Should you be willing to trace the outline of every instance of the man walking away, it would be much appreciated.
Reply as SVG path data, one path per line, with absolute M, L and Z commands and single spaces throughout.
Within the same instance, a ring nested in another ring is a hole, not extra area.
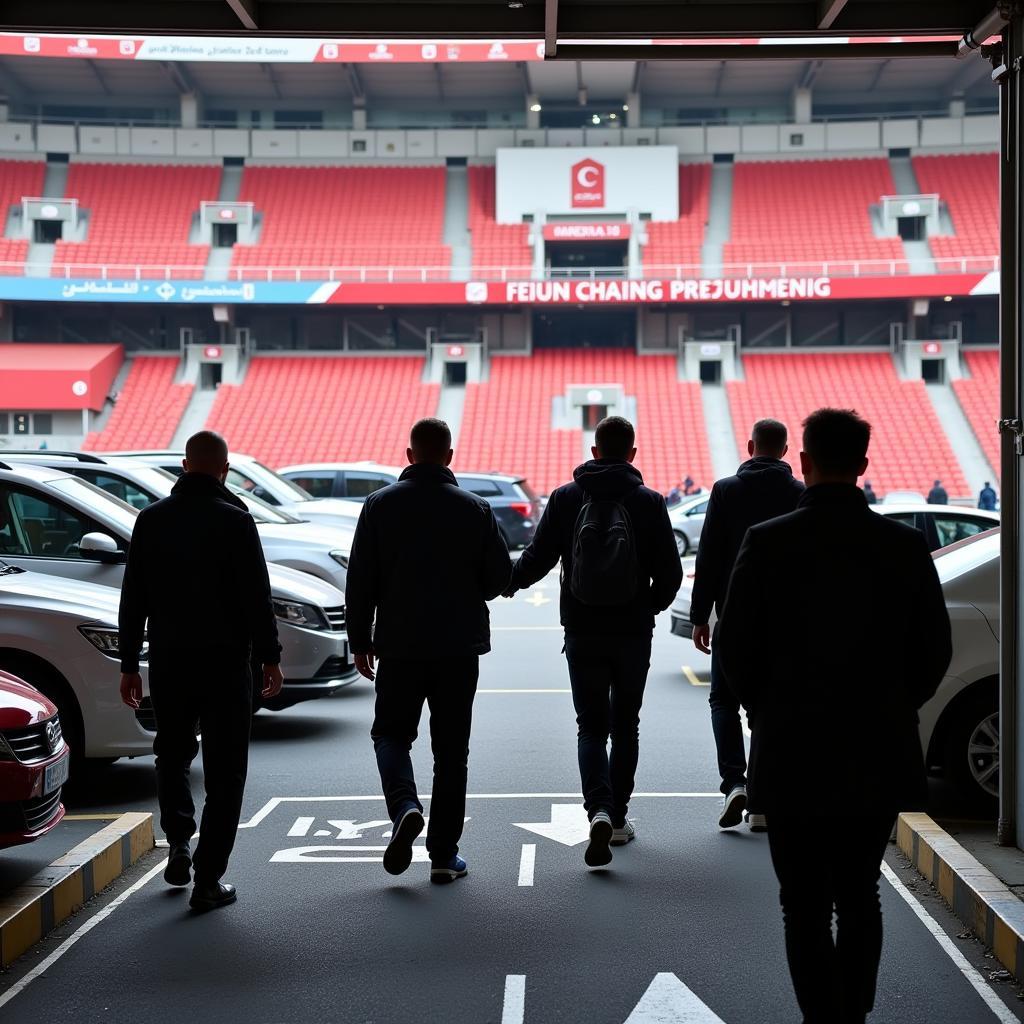
M 874 491 L 870 481 L 865 480 L 863 486 L 863 490 L 866 501 L 870 505 L 874 505 L 878 504 L 878 499 L 876 494 Z
M 866 468 L 870 426 L 852 411 L 820 409 L 805 420 L 801 461 L 807 488 L 795 513 L 750 529 L 740 551 L 719 626 L 722 662 L 727 682 L 755 719 L 751 764 L 751 799 L 768 814 L 771 857 L 779 881 L 789 968 L 805 1024 L 862 1024 L 873 1007 L 882 943 L 882 921 L 878 890 L 881 860 L 898 813 L 922 808 L 926 795 L 925 769 L 916 711 L 935 693 L 951 659 L 950 625 L 935 568 L 922 533 L 870 511 L 856 481 Z M 835 808 L 843 809 L 843 836 L 824 850 L 807 837 L 835 832 Z M 806 743 L 812 736 L 828 736 L 808 765 Z M 865 677 L 866 638 L 870 638 L 870 662 L 880 669 L 871 680 Z M 836 939 L 832 933 L 833 912 L 837 918 Z
M 805 487 L 795 479 L 788 463 L 783 461 L 788 448 L 787 426 L 773 419 L 763 419 L 754 424 L 747 446 L 749 460 L 742 464 L 735 475 L 718 481 L 712 488 L 696 558 L 690 617 L 693 624 L 693 641 L 698 650 L 711 654 L 711 686 L 709 698 L 723 797 L 719 828 L 730 828 L 739 824 L 748 805 L 746 757 L 739 702 L 726 684 L 721 669 L 720 636 L 711 639 L 710 620 L 713 607 L 721 615 L 734 562 L 748 527 L 793 511 Z M 751 828 L 762 832 L 765 826 L 763 813 L 749 814 Z
M 928 504 L 941 505 L 947 505 L 949 502 L 948 495 L 940 480 L 936 479 L 927 497 Z
M 481 655 L 491 650 L 487 602 L 498 596 L 508 584 L 512 563 L 488 502 L 460 488 L 449 467 L 452 457 L 450 428 L 438 419 L 422 419 L 413 426 L 407 456 L 410 463 L 396 483 L 372 493 L 363 505 L 350 554 L 346 593 L 348 634 L 359 672 L 376 684 L 375 717 L 371 732 L 388 812 L 395 826 L 384 859 L 385 870 L 397 876 L 412 863 L 413 843 L 425 825 L 410 755 L 425 701 L 429 707 L 434 770 L 430 818 L 426 846 L 431 861 L 430 882 L 445 883 L 467 875 L 466 862 L 458 853 L 464 823 L 471 721 Z
M 635 826 L 626 818 L 638 761 L 639 715 L 649 667 L 654 616 L 669 606 L 682 580 L 681 564 L 664 497 L 643 485 L 642 475 L 632 464 L 636 451 L 633 425 L 618 415 L 603 419 L 596 428 L 592 459 L 575 469 L 574 481 L 553 491 L 534 537 L 516 565 L 507 596 L 540 580 L 562 559 L 560 608 L 571 687 L 578 725 L 578 756 L 585 806 L 590 822 L 590 841 L 584 859 L 589 866 L 603 866 L 612 860 L 610 845 L 623 845 L 635 838 Z
M 228 470 L 228 447 L 221 436 L 205 430 L 187 440 L 183 473 L 168 496 L 142 510 L 136 520 L 122 586 L 119 621 L 122 700 L 137 709 L 143 697 L 138 655 L 148 636 L 150 695 L 157 724 L 154 746 L 161 823 L 170 847 L 165 879 L 174 886 L 188 885 L 193 861 L 189 844 L 196 830 L 195 810 L 189 782 L 190 765 L 198 752 L 197 724 L 201 730 L 206 799 L 194 861 L 194 887 L 189 905 L 200 912 L 235 902 L 235 887 L 221 882 L 236 837 L 246 779 L 252 696 L 251 657 L 263 665 L 263 696 L 274 697 L 281 691 L 280 650 L 265 559 L 254 521 L 242 503 L 223 486 Z
M 996 511 L 997 496 L 989 481 L 986 481 L 979 495 L 978 508 L 981 510 Z

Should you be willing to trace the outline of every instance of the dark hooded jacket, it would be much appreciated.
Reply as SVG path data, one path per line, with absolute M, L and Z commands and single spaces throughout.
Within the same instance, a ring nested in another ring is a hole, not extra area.
M 803 483 L 795 479 L 789 464 L 782 460 L 764 456 L 755 456 L 741 465 L 735 475 L 719 480 L 712 488 L 696 558 L 689 620 L 695 625 L 708 625 L 713 607 L 721 615 L 734 563 L 749 527 L 794 511 L 804 490 Z
M 641 635 L 652 633 L 655 615 L 670 606 L 682 580 L 681 565 L 664 497 L 644 485 L 640 472 L 631 463 L 614 459 L 595 459 L 576 468 L 573 482 L 556 489 L 551 495 L 531 544 L 527 547 L 515 567 L 512 582 L 516 589 L 528 587 L 548 574 L 561 559 L 561 623 L 568 634 Z M 635 596 L 622 606 L 598 607 L 581 604 L 572 594 L 568 584 L 571 574 L 575 527 L 580 511 L 589 497 L 620 500 L 629 515 L 635 539 L 640 578 Z
M 122 672 L 136 672 L 147 620 L 152 661 L 168 655 L 203 657 L 204 653 L 220 652 L 252 657 L 266 665 L 280 662 L 280 649 L 265 558 L 254 520 L 241 501 L 212 476 L 187 472 L 175 484 L 170 495 L 143 509 L 135 522 L 122 586 L 119 619 Z

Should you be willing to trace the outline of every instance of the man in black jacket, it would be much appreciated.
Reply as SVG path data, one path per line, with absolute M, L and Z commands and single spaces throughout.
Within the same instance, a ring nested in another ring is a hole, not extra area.
M 926 795 L 925 768 L 918 728 L 918 709 L 936 692 L 951 659 L 950 625 L 935 567 L 921 532 L 873 513 L 855 482 L 866 469 L 870 426 L 851 411 L 821 409 L 805 420 L 801 461 L 807 488 L 795 512 L 749 530 L 739 554 L 718 629 L 726 682 L 754 717 L 751 757 L 751 799 L 768 814 L 771 856 L 779 880 L 790 972 L 805 1024 L 862 1024 L 873 1006 L 883 936 L 878 884 L 881 860 L 898 812 L 922 808 Z M 842 808 L 843 832 L 835 843 L 814 843 L 810 837 L 835 833 L 835 808 Z M 837 937 L 832 936 L 833 912 L 837 915 Z
M 697 650 L 711 654 L 711 686 L 709 697 L 723 799 L 719 828 L 738 826 L 748 805 L 745 748 L 738 701 L 725 683 L 720 664 L 719 636 L 711 642 L 710 618 L 713 609 L 720 615 L 735 560 L 747 530 L 754 525 L 793 511 L 805 487 L 795 479 L 788 463 L 783 461 L 789 445 L 786 425 L 774 419 L 763 419 L 754 424 L 747 447 L 749 459 L 741 465 L 735 475 L 716 482 L 711 493 L 696 558 L 690 617 L 694 626 L 692 636 Z M 764 830 L 764 816 L 760 812 L 749 814 L 752 830 Z
M 431 860 L 431 882 L 450 882 L 467 874 L 466 861 L 457 853 L 464 822 L 471 720 L 481 655 L 491 650 L 487 603 L 506 589 L 512 564 L 492 510 L 484 500 L 461 488 L 448 467 L 453 457 L 450 430 L 440 419 L 423 419 L 412 427 L 407 466 L 396 483 L 371 494 L 362 508 L 350 554 L 346 593 L 348 635 L 358 670 L 376 687 L 375 717 L 371 733 L 388 810 L 395 827 L 383 861 L 387 872 L 400 875 L 411 864 L 413 842 L 425 826 L 410 755 L 425 700 L 429 707 L 434 776 L 426 847 Z
M 122 586 L 119 622 L 122 700 L 136 709 L 143 698 L 138 659 L 146 637 L 149 644 L 150 692 L 157 729 L 154 745 L 161 823 L 170 847 L 165 879 L 172 885 L 188 885 L 192 863 L 190 841 L 197 827 L 188 771 L 198 751 L 196 726 L 201 725 L 206 799 L 194 861 L 195 883 L 190 903 L 195 910 L 209 910 L 235 901 L 235 887 L 221 882 L 235 840 L 246 779 L 252 693 L 250 658 L 263 664 L 263 696 L 274 697 L 281 690 L 280 652 L 265 559 L 255 524 L 242 503 L 222 485 L 229 469 L 227 444 L 219 435 L 204 430 L 187 440 L 184 471 L 169 496 L 142 510 L 136 520 Z
M 562 571 L 560 606 L 569 674 L 578 726 L 578 756 L 585 806 L 592 826 L 585 861 L 590 866 L 606 865 L 612 859 L 610 845 L 623 845 L 635 838 L 635 827 L 627 816 L 639 754 L 638 734 L 639 716 L 649 668 L 654 617 L 670 605 L 682 580 L 681 564 L 665 501 L 660 494 L 644 486 L 640 472 L 631 464 L 636 454 L 634 431 L 628 420 L 615 416 L 603 419 L 596 428 L 593 459 L 576 468 L 573 481 L 552 492 L 533 540 L 516 564 L 507 596 L 544 578 L 561 559 Z M 635 548 L 637 579 L 634 594 L 618 604 L 586 604 L 575 596 L 571 585 L 577 521 L 588 502 L 620 502 L 630 521 Z

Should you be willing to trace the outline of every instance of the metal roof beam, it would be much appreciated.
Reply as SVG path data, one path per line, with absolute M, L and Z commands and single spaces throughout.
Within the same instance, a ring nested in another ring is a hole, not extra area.
M 199 91 L 184 62 L 159 62 L 161 66 L 177 89 L 182 94 L 198 94 Z
M 257 0 L 226 0 L 227 5 L 237 18 L 243 27 L 251 31 L 256 31 L 259 27 L 257 16 L 258 10 Z
M 278 79 L 274 70 L 273 65 L 266 63 L 260 63 L 259 67 L 266 77 L 276 99 L 282 99 L 283 96 Z
M 877 88 L 883 75 L 890 64 L 890 60 L 886 59 L 880 62 L 867 89 L 868 92 L 874 92 Z
M 719 43 L 674 46 L 670 44 L 658 46 L 656 56 L 659 61 L 776 60 L 915 58 L 920 57 L 953 57 L 956 51 L 956 44 L 948 41 L 918 41 L 895 43 L 828 44 L 813 42 L 806 44 L 780 44 L 753 48 Z M 589 45 L 562 42 L 556 59 L 561 61 L 632 61 L 651 58 L 651 48 L 642 44 Z
M 20 78 L 9 69 L 9 62 L 5 59 L 0 62 L 0 96 L 23 98 L 30 94 L 31 90 L 27 88 Z
M 102 92 L 106 95 L 112 95 L 112 91 L 105 78 L 97 65 L 96 61 L 88 58 L 85 62 L 95 78 Z
M 842 13 L 847 4 L 847 0 L 818 0 L 818 23 L 817 28 L 822 31 L 831 29 L 836 21 Z
M 349 63 L 343 63 L 342 67 L 346 74 L 351 92 L 355 98 L 365 99 L 366 95 L 364 84 L 361 76 L 356 65 Z
M 556 57 L 558 38 L 558 0 L 545 0 L 544 25 L 545 59 L 552 59 Z

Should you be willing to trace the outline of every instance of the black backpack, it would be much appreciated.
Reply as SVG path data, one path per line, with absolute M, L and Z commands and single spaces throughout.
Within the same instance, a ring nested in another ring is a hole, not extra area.
M 570 587 L 571 594 L 583 604 L 595 606 L 614 606 L 627 604 L 636 594 L 638 587 L 638 565 L 634 532 L 629 514 L 621 502 L 611 499 L 591 499 L 582 506 L 574 527 Z

